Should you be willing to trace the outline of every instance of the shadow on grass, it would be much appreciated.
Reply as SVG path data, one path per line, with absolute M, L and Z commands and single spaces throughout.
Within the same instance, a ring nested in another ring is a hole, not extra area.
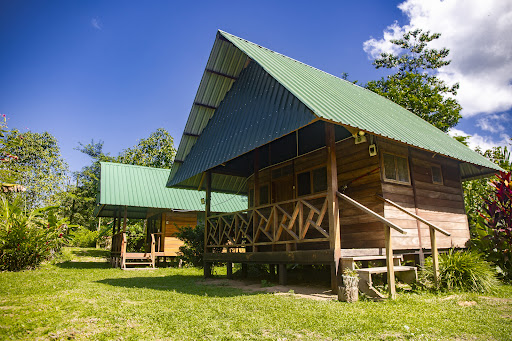
M 112 268 L 108 262 L 77 262 L 68 261 L 56 264 L 57 267 L 65 269 L 110 269 Z
M 158 277 L 143 277 L 121 278 L 113 278 L 96 281 L 99 283 L 107 284 L 113 286 L 131 288 L 141 288 L 168 291 L 175 291 L 181 293 L 193 295 L 215 297 L 224 297 L 247 296 L 259 294 L 256 292 L 248 292 L 230 287 L 226 286 L 217 286 L 205 285 L 201 284 L 202 276 L 172 275 L 174 276 Z

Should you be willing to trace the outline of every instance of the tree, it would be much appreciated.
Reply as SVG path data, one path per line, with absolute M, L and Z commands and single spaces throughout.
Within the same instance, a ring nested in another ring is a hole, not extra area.
M 8 164 L 8 168 L 12 177 L 20 184 L 26 188 L 26 193 L 17 195 L 23 195 L 27 208 L 33 208 L 48 205 L 52 203 L 53 196 L 64 189 L 68 167 L 61 155 L 58 142 L 54 136 L 47 132 L 39 133 L 29 132 L 21 133 L 15 129 L 6 133 L 4 143 L 1 147 L 1 154 L 6 155 L 16 155 L 16 162 L 12 162 Z M 18 143 L 21 139 L 23 143 Z
M 457 124 L 461 117 L 460 112 L 462 108 L 458 102 L 453 98 L 457 93 L 459 83 L 450 86 L 436 76 L 436 70 L 451 63 L 446 59 L 449 53 L 448 49 L 444 48 L 440 50 L 429 48 L 426 45 L 442 35 L 438 33 L 423 32 L 421 28 L 405 33 L 402 39 L 392 40 L 390 41 L 401 49 L 399 53 L 381 53 L 380 57 L 374 60 L 373 65 L 377 68 L 395 69 L 396 73 L 383 77 L 379 80 L 367 82 L 366 88 L 400 105 L 445 132 Z
M 137 145 L 131 148 L 127 148 L 117 157 L 116 161 L 121 163 L 137 165 L 160 168 L 171 168 L 176 152 L 174 145 L 172 136 L 163 128 L 159 128 L 146 139 L 141 139 Z
M 121 163 L 161 168 L 171 168 L 176 151 L 173 144 L 173 138 L 165 129 L 159 128 L 146 139 L 142 139 L 133 147 L 125 149 L 117 156 L 112 156 L 103 151 L 103 141 L 96 142 L 92 141 L 86 145 L 81 143 L 75 149 L 91 157 L 91 164 L 83 167 L 80 171 L 73 173 L 77 185 L 71 185 L 66 192 L 61 194 L 59 200 L 61 204 L 61 214 L 69 219 L 71 224 L 83 226 L 91 230 L 95 230 L 97 226 L 96 220 L 93 216 L 100 177 L 100 162 L 117 162 Z

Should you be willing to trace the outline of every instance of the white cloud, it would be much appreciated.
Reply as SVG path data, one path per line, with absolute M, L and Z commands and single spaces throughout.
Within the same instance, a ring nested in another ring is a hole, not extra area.
M 92 27 L 98 30 L 102 30 L 102 25 L 99 19 L 97 18 L 92 18 L 90 23 Z
M 490 149 L 494 147 L 503 146 L 507 146 L 510 148 L 510 136 L 505 133 L 495 135 L 487 136 L 482 136 L 478 134 L 474 134 L 468 138 L 467 142 L 469 147 L 474 150 L 478 147 L 483 151 Z M 450 136 L 468 136 L 471 135 L 461 130 L 452 128 L 448 132 Z
M 507 114 L 493 114 L 491 115 L 487 115 L 477 120 L 477 124 L 482 130 L 491 132 L 492 133 L 504 133 L 508 129 L 510 124 L 512 120 Z
M 450 84 L 460 82 L 460 88 L 457 98 L 463 109 L 462 114 L 466 117 L 482 114 L 501 113 L 512 109 L 512 41 L 510 37 L 512 32 L 512 1 L 496 0 L 433 0 L 429 1 L 419 0 L 406 0 L 397 7 L 409 17 L 409 25 L 400 26 L 395 22 L 384 31 L 382 39 L 370 39 L 363 44 L 364 49 L 370 57 L 376 56 L 381 52 L 388 52 L 393 51 L 388 40 L 400 37 L 402 33 L 410 29 L 419 28 L 441 33 L 441 38 L 433 42 L 432 46 L 437 48 L 446 47 L 450 49 L 450 58 L 453 62 L 441 70 L 438 76 Z

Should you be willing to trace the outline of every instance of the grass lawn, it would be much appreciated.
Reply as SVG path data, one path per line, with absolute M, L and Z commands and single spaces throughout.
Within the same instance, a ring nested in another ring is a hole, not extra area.
M 104 261 L 105 253 L 99 249 L 65 249 L 69 261 L 54 265 L 46 265 L 37 270 L 14 273 L 0 273 L 0 339 L 14 340 L 51 339 L 146 340 L 150 339 L 171 340 L 233 339 L 250 340 L 329 340 L 333 339 L 348 340 L 389 340 L 400 339 L 423 340 L 512 340 L 512 286 L 503 286 L 493 295 L 449 293 L 436 295 L 407 293 L 399 295 L 397 300 L 380 302 L 362 301 L 352 304 L 330 301 L 318 301 L 295 296 L 248 292 L 224 286 L 206 286 L 202 281 L 201 270 L 169 268 L 143 271 L 125 271 L 110 268 Z

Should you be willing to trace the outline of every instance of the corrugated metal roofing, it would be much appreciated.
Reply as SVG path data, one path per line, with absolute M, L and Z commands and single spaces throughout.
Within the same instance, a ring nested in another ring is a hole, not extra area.
M 186 180 L 192 176 L 252 150 L 286 134 L 291 130 L 297 129 L 308 124 L 316 118 L 305 105 L 301 102 L 267 73 L 258 64 L 252 63 L 240 73 L 238 80 L 229 91 L 200 137 L 188 155 L 186 160 L 175 179 L 176 183 Z M 211 187 L 216 190 L 215 184 Z
M 470 167 L 461 167 L 462 178 L 474 177 L 495 170 L 501 170 L 498 166 L 397 104 L 368 90 L 280 54 L 225 32 L 219 31 L 207 65 L 207 70 L 210 65 L 216 65 L 218 73 L 229 73 L 234 77 L 238 77 L 248 58 L 260 65 L 267 73 L 311 110 L 317 117 L 335 123 L 355 128 L 475 165 Z M 180 164 L 173 167 L 168 185 L 181 185 L 191 177 L 212 167 L 205 168 L 207 163 L 197 159 L 193 162 L 187 159 L 187 163 L 194 163 L 196 165 L 184 167 Z M 201 96 L 208 97 L 204 92 L 210 90 L 213 98 L 220 104 L 229 89 L 225 87 L 217 88 L 203 76 L 198 92 Z M 185 132 L 192 127 L 197 131 L 203 131 L 212 115 L 208 117 L 195 113 L 193 108 Z M 184 160 L 190 152 L 196 141 L 203 138 L 199 137 L 192 141 L 188 138 L 183 139 L 178 150 L 177 160 Z M 230 69 L 216 60 L 225 61 L 224 54 L 231 56 L 229 65 L 238 65 Z M 230 159 L 228 152 L 223 159 L 219 156 L 217 165 Z M 233 49 L 244 52 L 238 56 Z M 235 139 L 229 143 L 238 144 Z M 205 76 L 210 72 L 205 71 Z
M 167 188 L 166 183 L 170 170 L 106 162 L 101 162 L 101 171 L 99 199 L 98 204 L 100 208 L 98 215 L 101 216 L 101 209 L 102 205 L 111 206 L 127 206 L 132 209 L 141 208 L 155 208 L 194 211 L 205 211 L 205 206 L 201 202 L 201 198 L 205 197 L 204 191 L 171 188 Z M 246 209 L 248 205 L 246 196 L 218 193 L 212 193 L 211 211 L 216 212 L 231 212 Z

